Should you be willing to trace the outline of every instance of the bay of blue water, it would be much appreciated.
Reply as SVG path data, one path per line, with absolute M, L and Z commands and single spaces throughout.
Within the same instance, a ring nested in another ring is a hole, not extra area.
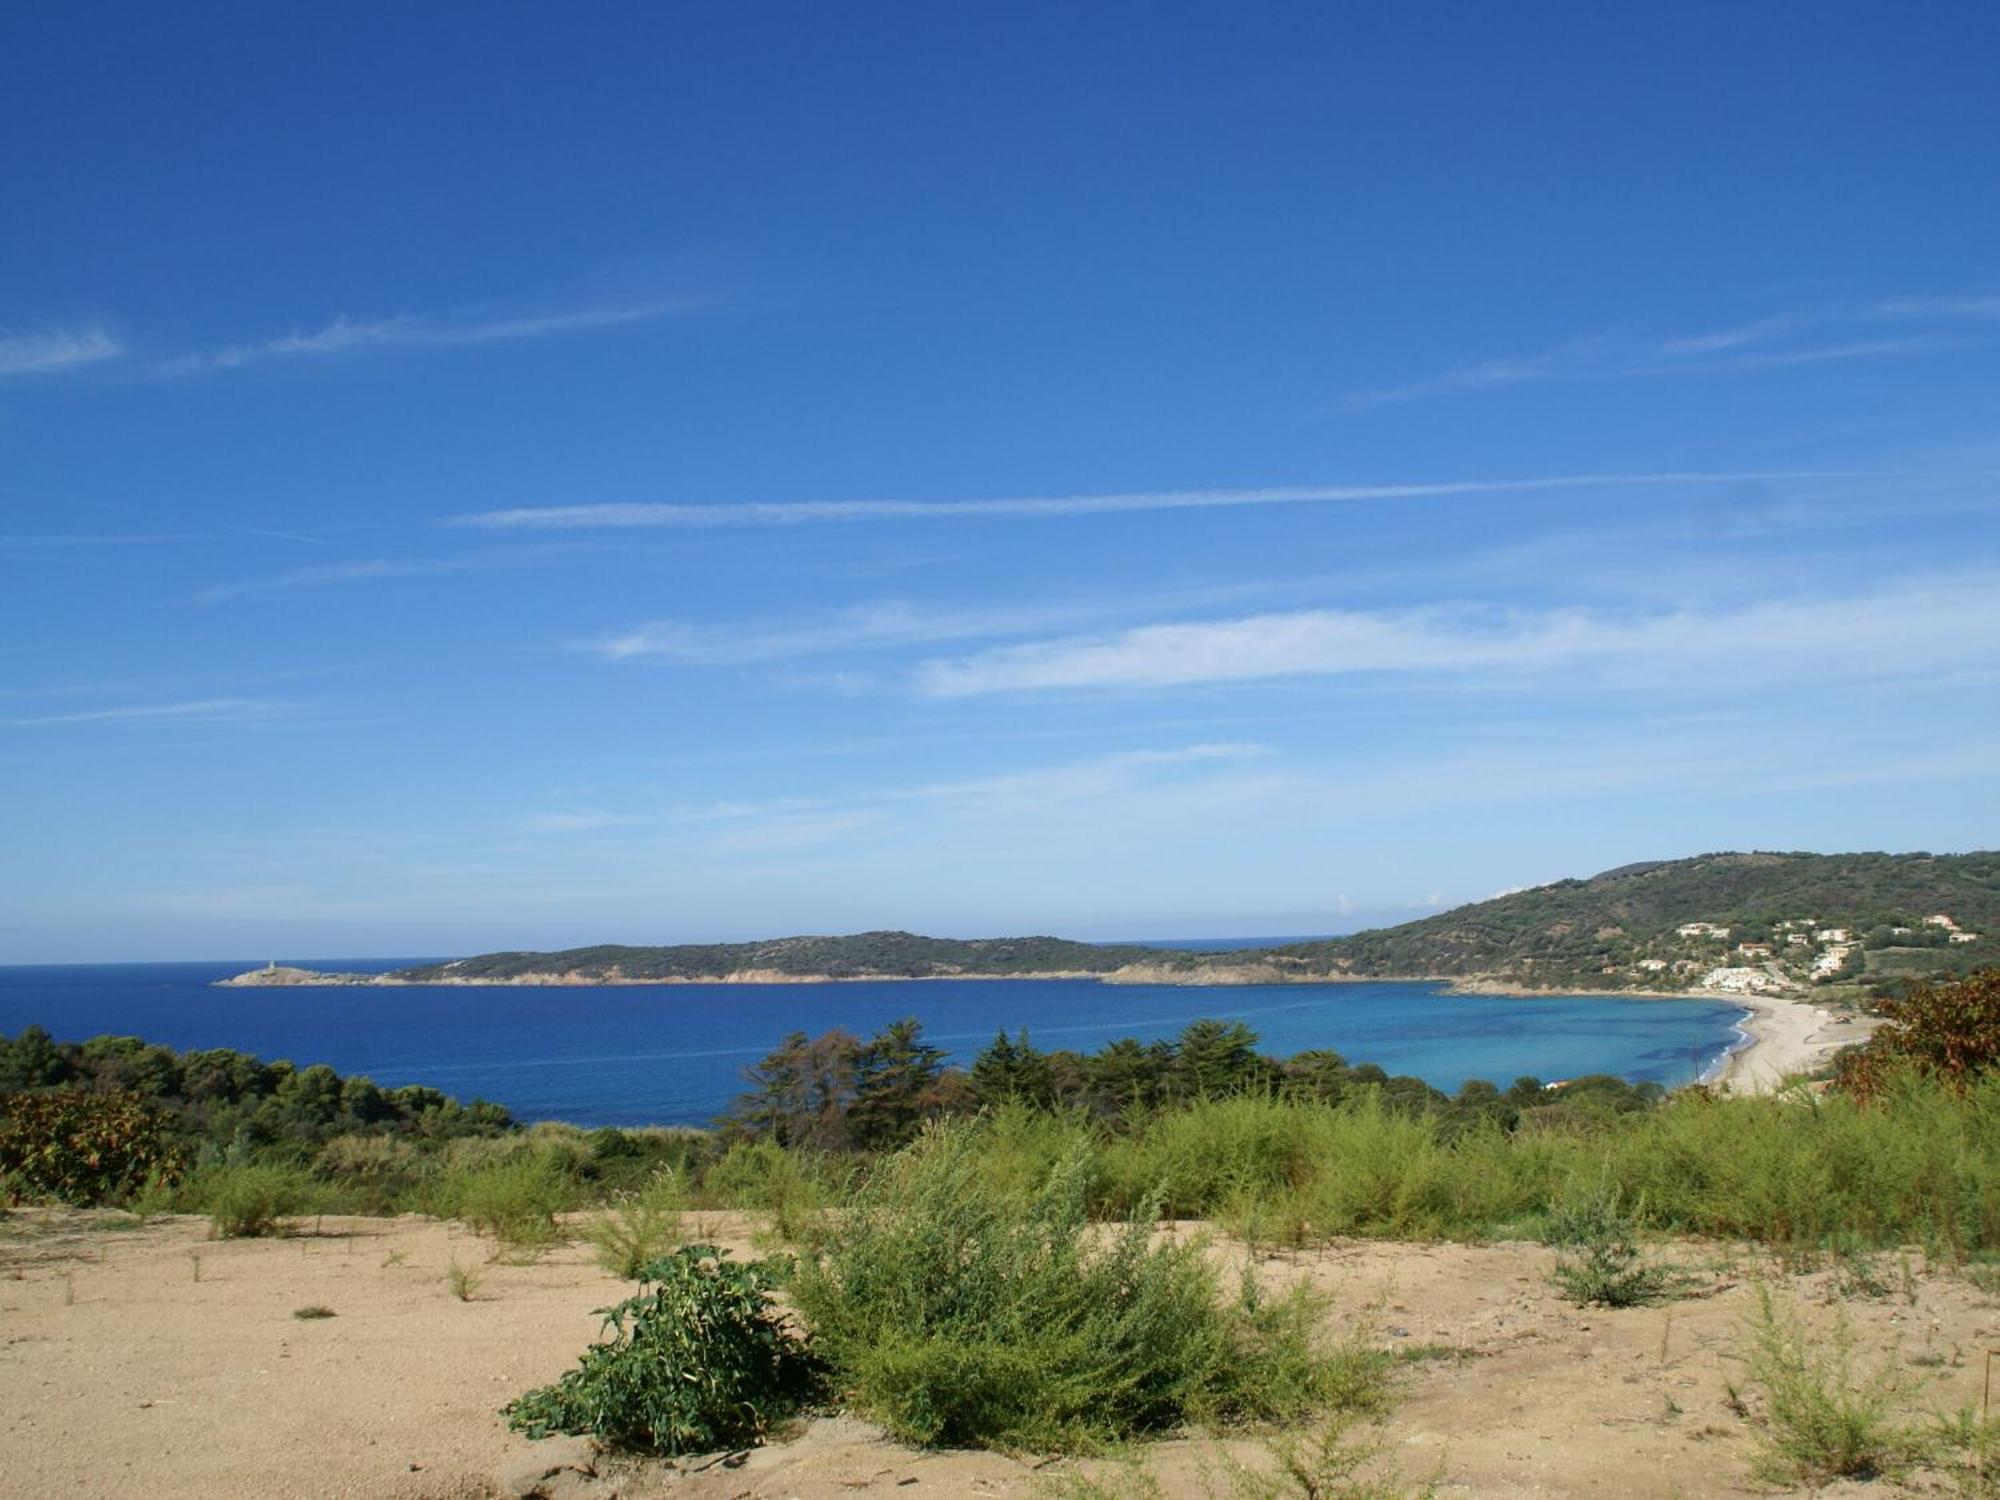
M 1694 1079 L 1737 1041 L 1741 1008 L 1722 1002 L 1559 997 L 1532 999 L 1451 995 L 1436 984 L 1393 982 L 1303 986 L 1109 986 L 1090 981 L 939 981 L 764 985 L 216 989 L 210 982 L 256 965 L 244 962 L 0 968 L 0 1035 L 37 1023 L 63 1041 L 111 1032 L 184 1048 L 223 1047 L 368 1075 L 386 1087 L 418 1083 L 503 1104 L 523 1120 L 560 1119 L 586 1125 L 707 1124 L 741 1091 L 741 1073 L 793 1030 L 817 1034 L 839 1025 L 864 1036 L 905 1015 L 920 1018 L 930 1041 L 964 1064 L 1000 1030 L 1027 1029 L 1037 1046 L 1089 1051 L 1119 1037 L 1163 1038 L 1204 1016 L 1245 1021 L 1269 1056 L 1325 1047 L 1452 1092 L 1473 1076 L 1505 1085 L 1523 1074 L 1550 1080 L 1596 1072 L 1671 1085 Z M 311 960 L 309 968 L 381 971 L 413 961 Z

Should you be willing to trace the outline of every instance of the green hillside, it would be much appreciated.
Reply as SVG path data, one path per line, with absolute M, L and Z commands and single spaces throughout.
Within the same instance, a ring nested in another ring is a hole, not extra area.
M 1958 855 L 1724 853 L 1622 866 L 1591 878 L 1559 881 L 1393 927 L 1277 950 L 1315 969 L 1358 975 L 1494 976 L 1531 984 L 1674 988 L 1717 966 L 1774 963 L 1791 977 L 1811 981 L 1814 961 L 1836 947 L 1854 950 L 1832 977 L 1855 979 L 1968 971 L 2000 960 L 2000 852 Z M 1923 920 L 1944 914 L 1977 940 L 1953 942 L 1951 930 Z M 1728 928 L 1728 936 L 1677 932 L 1692 922 Z M 1814 934 L 1840 928 L 1852 935 L 1846 943 L 1819 941 Z M 1745 942 L 1771 945 L 1770 958 L 1740 952 Z

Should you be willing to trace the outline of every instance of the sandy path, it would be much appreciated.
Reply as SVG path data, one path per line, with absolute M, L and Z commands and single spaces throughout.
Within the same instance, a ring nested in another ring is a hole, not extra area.
M 198 1220 L 161 1221 L 137 1230 L 79 1229 L 73 1216 L 39 1228 L 15 1218 L 0 1243 L 0 1492 L 8 1495 L 208 1497 L 466 1497 L 502 1494 L 497 1477 L 570 1445 L 532 1445 L 506 1431 L 495 1411 L 510 1396 L 567 1368 L 597 1329 L 592 1312 L 624 1291 L 573 1246 L 532 1265 L 485 1265 L 485 1246 L 453 1227 L 415 1219 L 326 1221 L 318 1238 L 211 1244 Z M 1478 1247 L 1359 1243 L 1259 1263 L 1273 1285 L 1304 1277 L 1333 1295 L 1339 1323 L 1371 1318 L 1382 1343 L 1425 1356 L 1410 1362 L 1404 1397 L 1380 1435 L 1408 1474 L 1442 1471 L 1445 1495 L 1689 1497 L 1745 1495 L 1753 1426 L 1731 1403 L 1755 1262 L 1708 1268 L 1704 1295 L 1660 1310 L 1580 1311 L 1557 1300 L 1546 1283 L 1548 1251 L 1527 1244 Z M 714 1500 L 830 1500 L 862 1491 L 941 1496 L 1031 1496 L 1038 1482 L 1030 1464 L 993 1454 L 916 1454 L 848 1418 L 824 1420 L 737 1465 L 684 1474 L 656 1464 L 588 1493 Z M 1912 1267 L 1907 1290 L 1895 1257 L 1880 1264 L 1888 1293 L 1848 1307 L 1866 1345 L 1904 1364 L 1919 1411 L 1978 1402 L 1981 1349 L 2000 1346 L 2000 1308 L 1960 1281 Z M 1196 1495 L 1201 1443 L 1151 1444 L 1147 1457 L 1174 1496 Z M 1779 1279 L 1780 1295 L 1824 1320 L 1832 1275 Z M 452 1256 L 487 1272 L 476 1301 L 460 1304 L 443 1285 Z M 301 1323 L 291 1311 L 315 1303 L 334 1308 L 336 1318 Z M 744 1224 L 709 1226 L 742 1247 Z

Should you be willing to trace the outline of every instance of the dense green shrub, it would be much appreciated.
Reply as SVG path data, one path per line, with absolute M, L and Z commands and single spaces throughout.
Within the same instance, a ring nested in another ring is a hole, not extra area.
M 164 1118 L 132 1093 L 87 1093 L 70 1087 L 40 1092 L 0 1095 L 0 1179 L 8 1182 L 10 1198 L 45 1197 L 82 1205 L 119 1200 L 173 1180 L 184 1167 L 184 1151 L 170 1139 Z
M 1156 1240 L 1147 1214 L 1110 1230 L 1092 1225 L 1086 1211 L 1086 1160 L 1070 1154 L 1032 1192 L 1016 1193 L 994 1186 L 978 1126 L 937 1127 L 883 1166 L 831 1230 L 825 1250 L 803 1263 L 792 1290 L 820 1351 L 856 1404 L 903 1439 L 924 1444 L 1074 1449 L 1173 1426 L 1195 1416 L 1216 1420 L 1284 1417 L 1366 1387 L 1353 1369 L 1315 1351 L 1316 1309 L 1302 1294 L 1270 1303 L 1250 1296 L 1229 1304 L 1199 1243 Z
M 611 1446 L 667 1454 L 701 1452 L 753 1442 L 812 1399 L 819 1386 L 816 1367 L 804 1345 L 785 1329 L 769 1302 L 769 1276 L 761 1263 L 736 1263 L 714 1245 L 684 1247 L 645 1268 L 646 1290 L 603 1313 L 610 1337 L 588 1348 L 579 1365 L 554 1384 L 526 1393 L 502 1409 L 510 1427 L 535 1439 L 558 1433 L 594 1435 Z

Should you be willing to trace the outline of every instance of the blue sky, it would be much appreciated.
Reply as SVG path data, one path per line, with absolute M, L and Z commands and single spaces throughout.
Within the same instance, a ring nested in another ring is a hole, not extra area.
M 2000 793 L 2000 114 L 1989 73 L 2000 24 L 1991 6 L 1396 6 L 738 5 L 653 7 L 46 7 L 9 16 L 0 63 L 0 850 L 0 961 L 443 953 L 596 941 L 692 941 L 874 927 L 1112 937 L 1344 930 L 1626 861 L 1724 848 L 1990 848 Z

